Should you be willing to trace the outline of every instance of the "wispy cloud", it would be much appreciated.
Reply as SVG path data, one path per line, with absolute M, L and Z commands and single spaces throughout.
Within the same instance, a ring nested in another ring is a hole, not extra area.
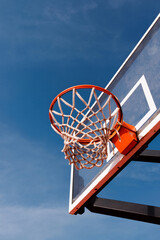
M 159 164 L 142 163 L 144 164 L 139 163 L 139 165 L 137 162 L 137 164 L 130 173 L 130 178 L 131 178 L 143 181 L 151 182 L 160 181 L 160 168 Z
M 131 162 L 121 173 L 118 177 L 122 177 L 126 179 L 133 179 L 151 183 L 160 181 L 160 167 L 158 163 L 151 163 L 135 162 Z
M 37 142 L 26 138 L 14 130 L 11 129 L 4 124 L 0 124 L 0 129 L 1 133 L 0 138 L 0 195 L 1 193 L 0 202 L 2 204 L 22 204 L 26 205 L 43 204 L 50 204 L 55 202 L 58 197 L 58 192 L 60 188 L 65 195 L 65 197 L 60 199 L 61 205 L 64 201 L 68 201 L 68 192 L 70 169 L 65 161 L 57 161 L 57 159 L 63 159 L 63 156 L 58 149 L 53 150 L 54 148 L 54 143 L 51 151 L 46 147 L 44 142 L 38 141 Z M 57 171 L 55 168 L 55 161 L 57 166 L 61 170 Z M 63 171 L 62 172 L 61 167 L 64 163 Z M 66 170 L 66 176 L 62 173 Z M 35 197 L 35 201 L 31 200 Z M 57 180 L 59 183 L 57 186 Z
M 99 11 L 99 2 L 91 0 L 93 1 L 83 1 L 79 2 L 71 1 L 46 1 L 38 3 L 39 7 L 37 9 L 37 5 L 31 5 L 26 3 L 23 9 L 19 12 L 13 5 L 7 15 L 2 14 L 0 25 L 0 33 L 1 37 L 0 41 L 2 61 L 0 63 L 9 66 L 10 64 L 23 63 L 30 64 L 33 62 L 42 62 L 49 60 L 57 62 L 61 60 L 68 62 L 68 61 L 76 58 L 85 60 L 101 58 L 105 50 L 110 51 L 112 45 L 115 50 L 115 38 L 117 38 L 115 31 L 108 26 L 109 20 L 106 27 L 101 29 L 102 25 L 98 26 L 97 22 L 102 20 Z M 101 6 L 106 6 L 103 2 Z M 109 44 L 105 44 L 107 40 Z M 95 11 L 93 16 L 93 11 Z
M 60 5 L 53 3 L 48 4 L 45 8 L 44 11 L 44 13 L 48 19 L 48 20 L 59 21 L 67 24 L 69 23 L 71 24 L 73 20 L 72 18 L 76 15 L 81 14 L 85 14 L 90 11 L 95 9 L 98 5 L 97 2 L 94 1 L 88 2 L 83 1 L 79 4 L 74 4 L 74 2 L 70 2 L 64 3 L 63 7 Z
M 141 232 L 141 238 L 148 240 L 152 239 L 152 232 L 154 229 L 154 239 L 158 238 L 159 231 L 159 227 L 155 226 L 152 227 L 149 225 L 137 222 L 129 221 L 123 219 L 113 218 L 108 216 L 98 215 L 86 212 L 83 216 L 72 216 L 67 214 L 63 208 L 27 208 L 15 206 L 16 207 L 9 207 L 5 206 L 7 207 L 0 208 L 0 238 L 6 240 L 21 240 L 19 239 L 28 240 L 46 240 L 57 239 L 61 240 L 63 239 L 67 240 L 77 238 L 75 239 L 89 238 L 96 239 L 95 234 L 103 240 L 105 240 L 107 235 L 110 240 L 112 240 L 123 237 L 123 240 L 127 240 L 128 239 L 133 240 L 137 238 Z
M 21 239 L 26 240 L 31 240 L 35 239 L 36 240 L 53 239 L 58 239 L 60 237 L 65 235 L 64 231 L 66 231 L 72 221 L 65 213 L 65 209 L 33 208 L 11 207 L 0 208 L 0 239 L 13 240 Z
M 132 0 L 120 0 L 122 1 L 116 0 L 109 0 L 108 2 L 111 7 L 117 9 L 115 8 L 120 8 L 121 7 L 125 4 L 127 3 L 131 3 L 132 1 L 132 3 L 136 1 Z

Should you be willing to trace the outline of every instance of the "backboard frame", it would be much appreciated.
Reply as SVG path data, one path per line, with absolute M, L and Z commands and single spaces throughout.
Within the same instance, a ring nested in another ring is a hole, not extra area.
M 156 136 L 159 131 L 160 127 L 160 109 L 154 114 L 156 106 L 154 104 L 152 100 L 152 96 L 151 96 L 147 86 L 145 84 L 145 80 L 142 76 L 142 78 L 138 84 L 140 84 L 144 87 L 148 97 L 148 106 L 151 102 L 152 108 L 148 114 L 153 115 L 144 125 L 141 129 L 138 125 L 138 133 L 139 143 L 125 156 L 121 154 L 117 153 L 106 165 L 102 172 L 100 172 L 96 178 L 89 185 L 85 187 L 82 193 L 80 194 L 73 201 L 73 187 L 74 183 L 73 181 L 74 171 L 74 166 L 72 163 L 71 168 L 70 190 L 69 207 L 69 214 L 76 214 L 79 209 L 95 194 L 105 185 L 112 179 L 129 163 L 131 158 L 143 150 L 151 140 Z M 113 77 L 106 87 L 106 89 L 109 89 L 114 80 L 121 75 L 121 71 L 125 68 L 127 68 L 128 63 L 133 61 L 137 56 L 141 50 L 141 46 L 146 44 L 147 40 L 151 38 L 153 34 L 160 25 L 160 13 L 146 32 L 133 50 Z M 121 104 L 125 102 L 124 98 Z M 139 125 L 143 125 L 140 122 Z M 134 89 L 131 90 L 134 91 Z

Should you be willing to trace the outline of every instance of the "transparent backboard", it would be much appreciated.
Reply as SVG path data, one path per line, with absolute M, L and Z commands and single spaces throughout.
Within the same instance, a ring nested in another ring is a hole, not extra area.
M 142 148 L 145 143 L 150 140 L 159 129 L 160 127 L 160 53 L 160 13 L 147 31 L 117 72 L 106 87 L 107 91 L 108 90 L 118 97 L 122 107 L 124 121 L 136 127 L 138 137 L 139 141 L 135 148 L 132 150 L 125 156 L 119 153 L 117 149 L 112 150 L 108 146 L 108 157 L 101 168 L 95 167 L 89 170 L 84 169 L 77 171 L 72 163 L 71 170 L 70 194 L 69 213 L 75 214 L 82 205 L 108 181 L 115 175 L 119 168 L 123 167 L 137 151 Z M 101 103 L 105 101 L 105 95 L 101 94 L 100 99 Z

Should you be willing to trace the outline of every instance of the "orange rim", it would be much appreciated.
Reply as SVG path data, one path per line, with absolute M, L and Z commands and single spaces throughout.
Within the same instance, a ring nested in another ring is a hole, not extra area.
M 57 100 L 57 98 L 62 96 L 68 92 L 74 90 L 72 89 L 77 89 L 94 88 L 108 95 L 111 95 L 112 98 L 115 102 L 119 110 L 118 111 L 118 117 L 117 122 L 114 127 L 115 130 L 116 128 L 116 132 L 114 129 L 109 138 L 109 139 L 113 138 L 113 137 L 116 133 L 117 130 L 118 132 L 120 128 L 123 121 L 123 115 L 121 106 L 119 101 L 117 97 L 113 94 L 107 90 L 101 87 L 93 85 L 78 85 L 66 89 L 57 95 L 53 100 L 50 106 L 49 111 L 49 118 L 51 123 L 53 127 L 57 131 L 61 134 L 61 132 L 59 128 L 58 128 L 53 120 L 52 115 L 51 117 L 50 111 L 52 111 L 55 104 Z M 83 144 L 87 144 L 92 141 L 91 140 L 91 139 L 80 139 L 77 141 Z M 94 141 L 98 141 L 98 139 Z

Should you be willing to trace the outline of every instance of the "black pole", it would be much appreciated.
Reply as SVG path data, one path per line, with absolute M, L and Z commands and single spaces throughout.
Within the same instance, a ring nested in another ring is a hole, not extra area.
M 127 202 L 120 201 L 95 197 L 88 201 L 86 206 L 88 210 L 92 211 L 91 212 L 103 214 L 113 216 L 130 219 L 140 221 L 151 223 L 158 224 L 160 225 L 160 207 L 157 207 L 139 204 Z
M 145 150 L 140 154 L 136 157 L 131 158 L 131 160 L 136 161 L 147 162 L 160 163 L 160 150 L 149 150 L 147 149 Z

